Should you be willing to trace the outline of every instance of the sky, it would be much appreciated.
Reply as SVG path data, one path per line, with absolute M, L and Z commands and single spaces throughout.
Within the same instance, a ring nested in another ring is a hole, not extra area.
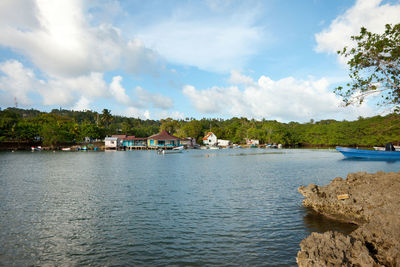
M 352 45 L 350 36 L 358 34 L 362 26 L 373 32 L 383 33 L 385 24 L 400 24 L 400 1 L 368 0 L 261 0 L 147 0 L 0 0 L 0 108 L 15 107 L 48 111 L 55 108 L 101 111 L 108 108 L 115 115 L 156 120 L 165 118 L 186 119 L 246 117 L 250 119 L 306 122 L 326 119 L 349 120 L 383 114 L 388 111 L 377 107 L 373 98 L 358 106 L 344 107 L 341 98 L 333 93 L 334 88 L 349 82 L 347 63 L 335 52 Z

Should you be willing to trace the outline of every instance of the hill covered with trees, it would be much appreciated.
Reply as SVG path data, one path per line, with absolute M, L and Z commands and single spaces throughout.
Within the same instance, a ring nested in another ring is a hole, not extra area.
M 244 143 L 246 138 L 260 140 L 260 143 L 280 143 L 286 146 L 294 147 L 299 146 L 376 146 L 391 142 L 395 144 L 400 144 L 400 114 L 394 114 L 365 118 L 361 117 L 355 121 L 322 120 L 315 122 L 311 120 L 307 123 L 301 123 L 295 122 L 283 123 L 273 120 L 250 120 L 246 118 L 216 119 L 203 118 L 199 120 L 192 118 L 187 118 L 183 120 L 165 119 L 157 120 L 145 120 L 112 115 L 110 110 L 104 109 L 102 113 L 91 111 L 76 111 L 55 109 L 50 112 L 43 112 L 32 109 L 8 108 L 0 111 L 0 142 L 35 142 L 54 147 L 61 144 L 74 144 L 84 141 L 86 136 L 92 139 L 102 139 L 106 136 L 114 134 L 121 134 L 134 135 L 138 137 L 147 137 L 164 129 L 180 137 L 194 137 L 199 143 L 206 132 L 211 131 L 215 133 L 219 139 L 227 139 L 238 144 Z

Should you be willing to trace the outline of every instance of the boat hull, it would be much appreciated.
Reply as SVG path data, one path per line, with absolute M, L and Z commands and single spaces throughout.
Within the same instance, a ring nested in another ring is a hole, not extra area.
M 181 153 L 184 151 L 178 150 L 164 150 L 160 153 L 165 154 L 170 154 Z
M 184 147 L 182 146 L 178 146 L 180 147 L 176 147 L 171 150 L 159 150 L 158 153 L 163 154 L 167 154 L 182 153 L 184 149 Z
M 336 147 L 336 150 L 342 153 L 345 157 L 352 158 L 356 158 L 375 159 L 396 160 L 400 160 L 400 151 L 385 151 L 375 150 L 357 149 L 342 147 Z

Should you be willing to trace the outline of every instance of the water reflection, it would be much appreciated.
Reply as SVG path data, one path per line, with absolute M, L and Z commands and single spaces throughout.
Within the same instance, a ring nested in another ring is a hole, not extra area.
M 316 212 L 310 208 L 304 208 L 306 215 L 303 217 L 305 228 L 311 232 L 317 232 L 321 233 L 329 231 L 335 231 L 340 232 L 344 234 L 349 234 L 358 228 L 358 226 L 354 224 L 350 223 L 341 222 L 337 220 L 331 219 Z

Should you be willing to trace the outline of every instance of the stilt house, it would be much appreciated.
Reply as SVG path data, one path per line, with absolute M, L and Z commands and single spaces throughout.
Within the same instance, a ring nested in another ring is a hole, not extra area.
M 147 138 L 147 144 L 149 148 L 163 148 L 165 149 L 177 147 L 181 145 L 181 139 L 169 133 L 165 130 L 164 130 L 157 134 L 153 135 Z

